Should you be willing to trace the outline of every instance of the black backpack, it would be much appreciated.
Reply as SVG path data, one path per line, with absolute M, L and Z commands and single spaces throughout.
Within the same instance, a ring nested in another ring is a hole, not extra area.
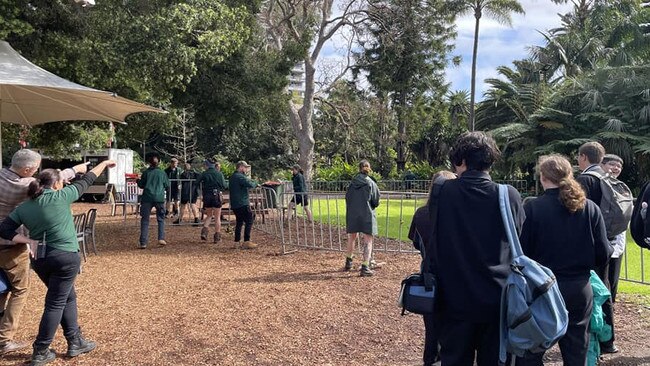
M 650 218 L 647 214 L 647 207 L 644 211 L 642 205 L 644 202 L 650 206 L 650 182 L 646 182 L 643 186 L 637 199 L 635 204 L 630 223 L 630 233 L 635 242 L 642 248 L 650 249 Z

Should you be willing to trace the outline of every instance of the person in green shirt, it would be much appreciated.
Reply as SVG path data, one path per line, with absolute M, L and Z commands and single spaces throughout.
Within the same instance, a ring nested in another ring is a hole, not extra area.
M 291 170 L 292 174 L 292 181 L 294 193 L 294 197 L 292 199 L 289 203 L 288 210 L 288 216 L 292 213 L 294 209 L 297 205 L 302 205 L 305 213 L 309 222 L 313 221 L 312 213 L 308 206 L 309 204 L 309 199 L 307 193 L 307 189 L 304 177 L 302 168 L 297 164 L 292 166 Z
M 139 244 L 139 249 L 146 249 L 148 241 L 149 222 L 152 209 L 156 208 L 156 217 L 158 225 L 158 243 L 161 247 L 166 245 L 164 228 L 165 212 L 165 192 L 170 188 L 170 182 L 168 177 L 158 166 L 160 161 L 158 153 L 151 153 L 146 157 L 150 167 L 144 171 L 137 183 L 139 188 L 143 189 L 140 208 L 141 222 Z
M 228 188 L 228 184 L 225 179 L 223 174 L 220 170 L 220 163 L 208 159 L 205 162 L 206 170 L 200 176 L 197 181 L 197 185 L 201 187 L 203 198 L 203 202 L 204 212 L 206 216 L 201 231 L 201 240 L 207 240 L 212 217 L 214 217 L 215 223 L 215 233 L 213 239 L 214 243 L 218 243 L 221 239 L 221 210 L 223 203 L 223 197 L 222 192 Z
M 236 217 L 235 236 L 234 241 L 238 245 L 241 239 L 241 229 L 245 224 L 244 233 L 244 241 L 243 248 L 248 249 L 254 249 L 258 245 L 250 241 L 251 232 L 253 223 L 253 214 L 250 207 L 249 194 L 248 190 L 257 187 L 257 183 L 248 178 L 246 174 L 250 171 L 250 165 L 244 161 L 239 161 L 236 165 L 236 170 L 229 179 L 230 199 L 230 206 Z
M 16 208 L 0 225 L 0 237 L 18 244 L 27 244 L 32 258 L 32 267 L 47 288 L 45 299 L 45 307 L 40 323 L 38 334 L 33 344 L 33 352 L 30 365 L 39 366 L 53 361 L 57 356 L 49 347 L 60 323 L 68 344 L 67 357 L 73 357 L 92 351 L 96 346 L 95 342 L 84 339 L 78 323 L 76 295 L 74 283 L 81 266 L 78 241 L 72 215 L 71 204 L 79 198 L 106 168 L 115 166 L 115 162 L 108 160 L 101 163 L 75 182 L 65 187 L 61 173 L 54 169 L 45 169 L 39 174 L 37 179 L 30 183 L 28 190 L 29 199 Z M 15 232 L 22 224 L 28 229 L 30 238 Z

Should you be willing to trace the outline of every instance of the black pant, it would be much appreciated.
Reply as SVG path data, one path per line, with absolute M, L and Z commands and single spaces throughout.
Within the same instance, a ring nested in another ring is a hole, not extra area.
M 614 312 L 612 299 L 613 298 L 609 297 L 602 306 L 602 311 L 603 309 L 605 323 L 611 326 L 612 332 L 612 338 L 608 341 L 600 343 L 601 348 L 612 348 L 615 340 L 614 317 Z M 609 279 L 609 269 L 610 265 L 609 262 L 605 265 L 597 268 L 596 272 L 601 280 L 609 291 L 612 292 L 611 285 Z
M 61 324 L 66 339 L 71 339 L 77 336 L 79 331 L 76 295 L 74 283 L 80 268 L 80 257 L 78 252 L 69 252 L 48 248 L 45 258 L 32 261 L 34 270 L 47 288 L 45 300 L 45 308 L 40 322 L 39 331 L 33 346 L 39 348 L 47 348 L 52 342 L 59 324 Z
M 438 326 L 435 315 L 423 315 L 424 324 L 425 328 L 425 341 L 423 358 L 423 362 L 425 366 L 429 366 L 433 364 L 438 361 L 439 357 L 439 344 L 437 332 L 437 328 Z
M 241 228 L 245 223 L 244 234 L 244 241 L 250 241 L 250 237 L 253 221 L 253 215 L 252 211 L 249 206 L 242 206 L 244 207 L 233 208 L 236 217 L 235 236 L 235 242 L 239 242 L 241 239 Z
M 441 348 L 440 353 L 442 366 L 473 366 L 475 355 L 478 366 L 493 366 L 498 365 L 499 359 L 499 322 L 497 315 L 497 320 L 489 323 L 477 323 L 463 320 L 447 319 L 441 320 L 441 326 L 439 336 Z
M 609 264 L 608 275 L 608 279 L 610 284 L 612 301 L 615 303 L 619 279 L 621 270 L 621 266 L 622 262 L 621 257 L 616 258 L 610 258 Z
M 569 317 L 569 323 L 566 334 L 559 341 L 559 345 L 562 356 L 564 366 L 584 366 L 586 362 L 589 343 L 589 334 L 588 330 L 593 306 L 593 292 L 588 277 L 587 279 L 569 280 L 559 280 L 558 284 L 566 305 Z M 518 358 L 516 361 L 516 366 L 542 366 L 544 353 L 529 354 L 524 358 Z

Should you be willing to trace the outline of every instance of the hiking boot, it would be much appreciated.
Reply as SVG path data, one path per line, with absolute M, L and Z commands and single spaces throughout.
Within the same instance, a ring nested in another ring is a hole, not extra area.
M 220 242 L 221 240 L 221 234 L 217 232 L 217 233 L 214 234 L 213 238 L 213 242 L 216 243 Z
M 20 350 L 25 348 L 29 346 L 29 344 L 27 343 L 21 342 L 9 341 L 0 347 L 0 354 L 4 354 Z
M 243 244 L 243 249 L 254 249 L 258 247 L 258 245 L 250 241 L 245 241 Z
M 204 226 L 201 230 L 201 235 L 200 233 L 201 240 L 206 241 L 209 232 L 209 228 L 205 227 Z
M 66 355 L 69 357 L 75 357 L 81 354 L 88 353 L 96 348 L 96 344 L 94 341 L 90 341 L 83 338 L 83 336 L 80 331 L 77 336 L 69 340 L 68 341 L 68 349 Z
M 31 359 L 30 366 L 41 366 L 51 362 L 55 360 L 56 356 L 52 349 L 49 349 L 49 347 L 41 348 L 37 348 L 35 345 L 34 347 Z
M 350 271 L 352 269 L 353 263 L 353 259 L 348 257 L 346 257 L 345 261 L 345 265 L 344 270 L 346 271 Z
M 200 226 L 200 222 L 198 218 L 195 218 L 194 221 L 193 226 L 198 227 L 196 226 Z
M 158 245 L 162 247 L 166 245 L 167 245 L 166 241 L 164 240 L 158 240 Z
M 179 225 L 181 223 L 180 219 L 178 219 L 172 222 L 174 223 L 171 224 L 175 225 Z
M 374 271 L 371 270 L 368 266 L 364 265 L 362 265 L 360 271 L 360 276 L 363 277 L 370 277 L 374 275 Z

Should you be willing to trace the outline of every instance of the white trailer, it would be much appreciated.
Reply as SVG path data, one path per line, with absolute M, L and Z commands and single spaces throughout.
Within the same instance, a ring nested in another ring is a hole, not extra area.
M 116 168 L 106 169 L 104 172 L 86 192 L 86 194 L 95 195 L 102 195 L 106 193 L 107 184 L 112 184 L 116 192 L 124 192 L 126 184 L 126 174 L 133 174 L 133 151 L 129 149 L 106 149 L 104 150 L 82 151 L 83 162 L 90 162 L 89 168 L 92 168 L 102 161 L 109 159 L 114 160 L 117 164 Z

